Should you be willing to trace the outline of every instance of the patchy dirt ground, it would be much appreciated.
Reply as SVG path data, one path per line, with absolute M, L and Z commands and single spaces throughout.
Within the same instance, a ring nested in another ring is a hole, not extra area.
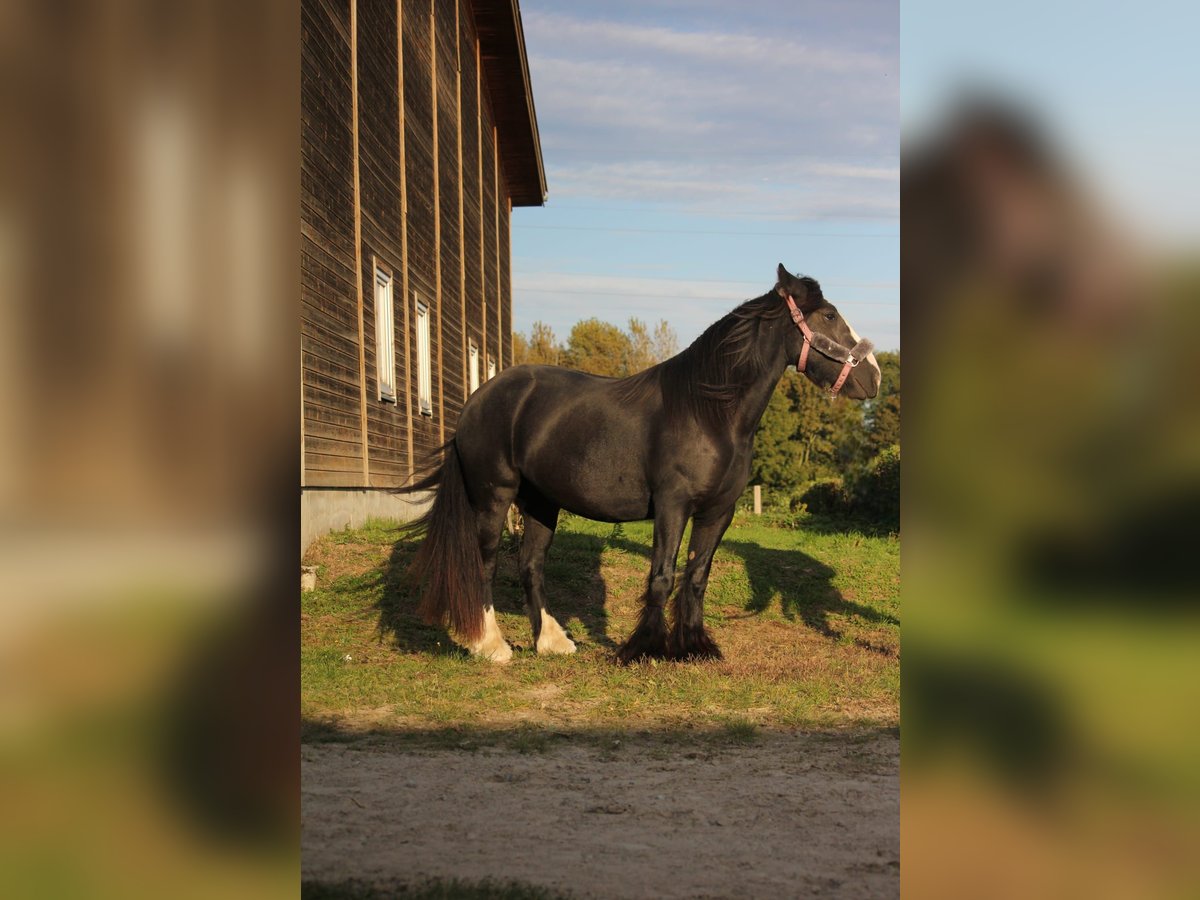
M 750 743 L 716 746 L 699 741 L 647 737 L 562 742 L 540 753 L 515 749 L 415 750 L 384 739 L 303 745 L 303 877 L 306 882 L 337 883 L 352 880 L 385 888 L 414 884 L 432 878 L 513 881 L 542 886 L 573 897 L 620 898 L 760 898 L 793 897 L 883 898 L 899 896 L 899 737 L 894 730 L 864 732 L 804 733 L 760 732 Z

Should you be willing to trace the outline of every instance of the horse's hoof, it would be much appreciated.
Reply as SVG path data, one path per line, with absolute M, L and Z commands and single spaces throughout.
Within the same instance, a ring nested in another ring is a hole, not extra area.
M 627 665 L 637 662 L 653 659 L 665 659 L 669 656 L 665 640 L 660 641 L 656 640 L 650 641 L 640 638 L 636 633 L 616 651 L 616 661 L 622 665 Z
M 700 662 L 712 660 L 723 660 L 723 653 L 715 646 L 710 649 L 701 649 L 686 651 L 673 651 L 670 658 L 675 661 L 684 662 Z
M 645 659 L 665 659 L 668 655 L 668 634 L 662 607 L 647 605 L 642 610 L 637 627 L 616 653 L 616 660 L 624 665 Z
M 540 655 L 567 655 L 576 653 L 577 649 L 576 644 L 564 635 L 555 639 L 547 641 L 539 638 L 536 647 L 536 652 Z
M 472 655 L 496 664 L 505 664 L 509 662 L 513 656 L 513 652 L 511 646 L 507 642 L 501 641 L 499 645 L 490 645 L 486 647 L 472 648 L 471 651 Z
M 672 635 L 670 650 L 670 656 L 673 660 L 688 661 L 722 660 L 723 656 L 718 646 L 706 629 L 702 628 L 688 629 L 682 632 L 677 632 Z
M 507 663 L 512 657 L 513 651 L 503 636 L 498 625 L 493 607 L 487 607 L 484 611 L 483 634 L 476 643 L 469 645 L 468 649 L 472 655 L 499 664 Z
M 543 609 L 541 615 L 541 625 L 538 637 L 536 641 L 536 651 L 539 655 L 544 654 L 556 654 L 561 655 L 572 654 L 576 652 L 576 645 L 565 633 L 558 622 Z

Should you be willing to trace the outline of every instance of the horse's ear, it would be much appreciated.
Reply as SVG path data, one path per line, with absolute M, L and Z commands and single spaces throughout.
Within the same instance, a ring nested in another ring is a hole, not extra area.
M 783 265 L 779 264 L 777 271 L 779 280 L 775 289 L 779 296 L 785 298 L 790 297 L 794 300 L 801 311 L 807 313 L 817 308 L 824 300 L 818 284 L 812 279 L 808 277 L 799 278 L 789 273 Z
M 789 273 L 781 262 L 777 268 L 777 279 L 776 291 L 781 297 L 785 297 L 791 292 L 792 284 L 794 280 L 793 276 Z
M 776 286 L 776 292 L 783 298 L 790 296 L 804 309 L 809 297 L 809 291 L 805 282 L 788 272 L 783 264 L 779 264 L 777 270 L 778 282 Z

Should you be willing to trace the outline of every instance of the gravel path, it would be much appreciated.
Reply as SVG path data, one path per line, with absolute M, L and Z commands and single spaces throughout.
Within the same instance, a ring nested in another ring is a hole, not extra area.
M 707 744 L 635 737 L 621 742 L 565 742 L 539 754 L 503 749 L 414 751 L 381 741 L 303 745 L 303 879 L 331 883 L 352 879 L 383 886 L 412 884 L 431 877 L 512 880 L 544 886 L 576 897 L 649 898 L 897 897 L 899 893 L 899 738 L 894 732 L 818 734 L 765 733 L 749 744 L 715 749 Z

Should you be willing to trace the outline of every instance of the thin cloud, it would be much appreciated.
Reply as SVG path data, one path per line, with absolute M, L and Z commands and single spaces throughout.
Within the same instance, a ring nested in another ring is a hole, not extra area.
M 897 68 L 894 47 L 859 49 L 828 35 L 793 35 L 777 30 L 759 33 L 677 28 L 584 17 L 558 12 L 527 11 L 525 21 L 551 194 L 562 198 L 635 199 L 712 208 L 719 203 L 794 209 L 797 214 L 819 217 L 878 215 L 892 218 L 897 212 L 897 83 L 886 75 Z
M 722 162 L 692 163 L 649 161 L 550 167 L 547 174 L 556 186 L 555 196 L 562 199 L 599 198 L 679 204 L 699 213 L 720 214 L 723 208 L 743 209 L 786 210 L 791 217 L 819 219 L 874 217 L 893 220 L 899 208 L 898 183 L 864 167 L 842 167 L 855 170 L 853 176 L 844 171 L 817 172 L 824 164 L 788 160 L 748 166 Z
M 523 15 L 526 31 L 553 36 L 557 41 L 583 41 L 597 49 L 606 43 L 622 54 L 637 50 L 646 50 L 683 57 L 700 63 L 755 67 L 768 65 L 771 70 L 812 71 L 839 73 L 863 72 L 877 74 L 895 70 L 894 60 L 883 54 L 840 48 L 823 47 L 777 35 L 766 36 L 698 31 L 687 31 L 601 20 L 583 20 L 570 15 L 530 12 Z
M 540 264 L 514 258 L 514 326 L 524 332 L 535 318 L 549 322 L 564 340 L 573 322 L 595 315 L 624 327 L 628 317 L 670 320 L 684 344 L 743 299 L 760 294 L 768 285 L 694 281 L 685 276 L 751 275 L 763 264 L 743 257 L 739 238 L 712 257 L 698 257 L 695 247 L 712 239 L 687 235 L 689 213 L 706 235 L 729 224 L 728 211 L 761 210 L 762 222 L 780 219 L 895 224 L 899 213 L 898 11 L 895 4 L 855 1 L 757 4 L 744 9 L 714 0 L 619 0 L 593 5 L 546 0 L 522 11 L 549 192 L 550 206 L 537 212 L 541 226 L 602 226 L 613 220 L 601 214 L 592 223 L 585 207 L 628 207 L 620 224 L 631 232 L 660 229 L 658 234 L 617 236 L 565 230 L 543 244 L 527 234 L 521 245 L 548 247 L 555 258 L 573 260 L 562 268 L 610 272 L 607 278 L 534 271 Z M 882 239 L 840 244 L 838 265 L 864 279 L 889 276 L 896 245 Z M 855 326 L 883 346 L 898 345 L 898 316 L 893 308 L 871 305 L 856 313 Z M 637 277 L 647 254 L 620 250 L 622 239 L 661 247 L 661 258 L 693 267 L 674 280 Z M 672 225 L 641 217 L 646 207 L 671 210 Z M 610 248 L 602 262 L 590 259 L 596 244 Z M 878 291 L 867 291 L 858 300 L 884 301 Z M 730 232 L 749 231 L 744 218 Z
M 899 166 L 858 166 L 833 163 L 814 163 L 808 167 L 811 174 L 841 178 L 875 180 L 898 183 L 900 175 Z

